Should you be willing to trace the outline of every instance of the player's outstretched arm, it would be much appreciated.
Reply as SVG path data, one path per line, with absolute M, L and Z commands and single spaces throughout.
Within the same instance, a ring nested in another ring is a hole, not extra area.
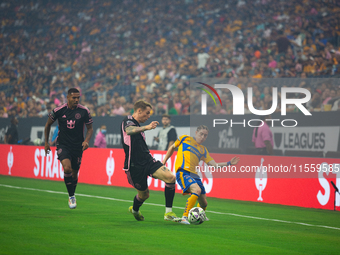
M 238 157 L 233 157 L 229 162 L 225 162 L 217 163 L 213 160 L 209 161 L 208 164 L 208 165 L 216 167 L 220 166 L 218 167 L 220 167 L 232 165 L 236 165 L 239 162 L 240 158 Z
M 132 135 L 136 134 L 149 130 L 155 129 L 159 123 L 158 121 L 152 121 L 150 124 L 142 127 L 132 126 L 127 127 L 125 130 L 127 135 Z
M 174 152 L 176 148 L 174 144 L 172 144 L 168 150 L 162 162 L 164 166 L 166 164 L 167 160 L 171 157 Z
M 49 137 L 51 126 L 54 122 L 52 119 L 48 118 L 47 122 L 46 122 L 44 131 L 45 139 L 45 156 L 47 156 L 47 155 L 50 151 L 50 146 L 48 142 L 49 141 Z
M 236 165 L 240 160 L 240 158 L 238 157 L 234 157 L 230 160 L 231 164 L 232 165 Z

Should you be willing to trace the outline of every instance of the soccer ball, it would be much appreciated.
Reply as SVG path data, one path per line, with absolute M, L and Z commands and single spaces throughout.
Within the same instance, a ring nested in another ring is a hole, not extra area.
M 33 145 L 41 145 L 41 139 L 40 138 L 36 138 L 33 143 L 35 144 Z
M 189 212 L 188 216 L 188 220 L 190 223 L 191 224 L 197 225 L 203 223 L 204 221 L 204 216 L 203 218 L 204 210 L 202 208 L 198 207 L 193 207 Z

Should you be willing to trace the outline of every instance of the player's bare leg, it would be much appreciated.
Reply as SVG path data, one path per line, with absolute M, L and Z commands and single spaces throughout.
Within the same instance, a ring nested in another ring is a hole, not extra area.
M 207 205 L 208 204 L 206 198 L 206 194 L 200 194 L 202 195 L 198 198 L 198 202 L 197 207 L 201 207 L 204 211 L 206 211 Z M 205 219 L 203 220 L 205 221 L 209 221 L 209 220 L 205 214 L 204 212 Z
M 152 174 L 153 178 L 159 179 L 165 182 L 165 191 L 164 189 L 165 198 L 166 210 L 164 216 L 164 220 L 178 222 L 180 222 L 182 218 L 178 218 L 174 212 L 172 210 L 173 201 L 175 194 L 175 186 L 176 178 L 174 174 L 166 167 L 162 166 Z

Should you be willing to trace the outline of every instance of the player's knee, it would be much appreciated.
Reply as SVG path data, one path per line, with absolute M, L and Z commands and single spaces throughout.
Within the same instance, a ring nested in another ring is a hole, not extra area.
M 205 208 L 207 207 L 208 203 L 206 202 L 202 202 L 201 204 L 200 202 L 200 207 Z
M 144 201 L 148 199 L 149 197 L 149 191 L 145 192 L 143 192 L 143 193 L 138 195 L 140 199 Z
M 149 194 L 145 195 L 139 196 L 141 200 L 145 201 L 146 200 L 149 198 Z
M 69 174 L 72 173 L 72 169 L 71 166 L 65 166 L 64 168 L 63 166 L 64 172 L 65 173 Z
M 165 183 L 175 183 L 176 182 L 176 178 L 175 175 L 171 174 L 168 178 L 168 181 Z
M 198 195 L 199 197 L 201 193 L 201 188 L 196 184 L 194 185 L 192 185 L 190 189 L 191 193 L 194 193 Z

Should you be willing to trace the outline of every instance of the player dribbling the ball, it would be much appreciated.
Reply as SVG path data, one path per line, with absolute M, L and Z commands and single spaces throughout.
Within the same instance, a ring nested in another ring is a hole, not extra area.
M 205 212 L 207 205 L 206 192 L 200 177 L 199 176 L 196 171 L 196 166 L 198 166 L 200 161 L 202 160 L 210 166 L 216 167 L 214 168 L 232 165 L 236 165 L 241 160 L 237 157 L 233 157 L 229 162 L 218 163 L 218 165 L 211 156 L 205 146 L 201 145 L 207 138 L 208 134 L 208 128 L 202 124 L 196 129 L 195 137 L 191 137 L 187 135 L 184 135 L 178 138 L 174 144 L 170 147 L 163 161 L 163 165 L 171 157 L 176 148 L 178 148 L 177 158 L 175 163 L 176 179 L 181 188 L 183 193 L 190 193 L 191 195 L 187 200 L 181 223 L 186 224 L 191 224 L 188 220 L 188 213 L 195 205 L 198 200 L 199 205 Z M 208 219 L 204 214 L 206 221 Z
M 177 222 L 181 221 L 172 210 L 173 201 L 175 194 L 175 183 L 176 179 L 173 173 L 160 162 L 153 158 L 146 144 L 145 131 L 155 129 L 159 123 L 157 121 L 153 121 L 149 124 L 144 126 L 140 126 L 140 123 L 145 123 L 150 117 L 152 106 L 147 102 L 139 99 L 134 106 L 134 113 L 124 118 L 121 125 L 121 136 L 123 148 L 125 153 L 124 170 L 127 176 L 129 183 L 137 190 L 137 194 L 134 198 L 133 205 L 129 207 L 129 212 L 132 213 L 137 221 L 144 221 L 144 217 L 139 210 L 145 200 L 149 198 L 149 190 L 147 182 L 148 176 L 165 181 L 165 190 L 164 188 L 166 210 L 164 216 L 164 220 Z

